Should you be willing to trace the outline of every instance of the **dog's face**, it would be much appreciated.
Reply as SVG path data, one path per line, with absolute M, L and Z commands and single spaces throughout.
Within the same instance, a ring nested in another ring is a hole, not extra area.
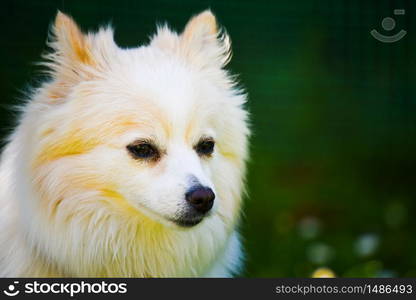
M 220 163 L 223 147 L 222 123 L 226 124 L 222 117 L 224 107 L 223 96 L 211 82 L 194 78 L 197 74 L 186 66 L 171 61 L 162 54 L 152 50 L 150 57 L 145 47 L 142 53 L 136 53 L 139 57 L 136 68 L 144 72 L 137 74 L 135 70 L 131 74 L 123 73 L 128 78 L 116 79 L 112 77 L 93 83 L 97 92 L 92 95 L 75 99 L 70 106 L 79 123 L 79 132 L 85 131 L 85 138 L 89 140 L 99 139 L 96 146 L 82 155 L 73 158 L 96 177 L 98 182 L 104 183 L 104 195 L 112 195 L 151 218 L 168 225 L 191 226 L 198 224 L 205 217 L 216 212 L 217 203 L 222 199 L 217 195 L 213 177 L 218 163 Z M 89 84 L 87 88 L 79 87 L 76 92 L 82 94 L 92 88 Z M 125 56 L 127 64 L 131 57 Z
M 40 96 L 42 107 L 33 107 L 40 115 L 36 132 L 31 167 L 34 173 L 34 186 L 41 195 L 42 206 L 49 216 L 56 219 L 104 217 L 109 211 L 127 218 L 142 216 L 167 226 L 192 227 L 215 215 L 221 216 L 224 222 L 232 223 L 238 212 L 242 186 L 247 135 L 246 114 L 242 107 L 246 97 L 237 92 L 223 68 L 231 55 L 227 36 L 219 36 L 215 20 L 211 13 L 206 12 L 190 20 L 181 36 L 161 27 L 149 45 L 133 49 L 120 49 L 114 43 L 110 29 L 102 30 L 95 34 L 84 35 L 70 18 L 59 13 L 55 26 L 55 41 L 51 44 L 55 51 L 48 57 L 53 81 L 47 84 Z

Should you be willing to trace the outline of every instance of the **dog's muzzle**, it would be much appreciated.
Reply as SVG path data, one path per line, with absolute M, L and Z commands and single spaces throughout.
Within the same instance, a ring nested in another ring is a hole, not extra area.
M 206 187 L 199 185 L 193 187 L 186 192 L 185 197 L 187 204 L 186 210 L 182 214 L 179 218 L 174 221 L 179 225 L 186 227 L 190 227 L 200 223 L 203 219 L 209 212 L 212 208 L 214 203 L 215 195 L 211 188 Z

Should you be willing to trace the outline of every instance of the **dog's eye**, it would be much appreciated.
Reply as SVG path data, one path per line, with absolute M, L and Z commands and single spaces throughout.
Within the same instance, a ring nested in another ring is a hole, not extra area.
M 212 154 L 214 150 L 215 143 L 213 140 L 209 139 L 207 140 L 203 140 L 198 143 L 195 148 L 196 152 L 200 155 L 208 156 Z
M 147 142 L 138 142 L 127 146 L 128 151 L 129 151 L 134 158 L 145 159 L 156 159 L 159 157 L 159 153 L 156 147 L 151 144 Z

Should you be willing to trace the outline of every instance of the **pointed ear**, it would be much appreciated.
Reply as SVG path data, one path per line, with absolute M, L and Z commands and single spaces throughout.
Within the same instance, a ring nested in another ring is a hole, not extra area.
M 212 41 L 216 38 L 218 33 L 217 22 L 215 17 L 211 11 L 207 10 L 195 16 L 190 19 L 185 27 L 183 34 L 183 38 L 185 42 L 192 43 L 202 43 Z
M 96 76 L 98 70 L 102 69 L 104 60 L 97 55 L 98 52 L 102 56 L 109 52 L 107 49 L 113 46 L 106 41 L 110 41 L 115 45 L 112 36 L 112 29 L 101 30 L 95 34 L 84 35 L 72 18 L 58 11 L 52 29 L 51 35 L 48 44 L 51 47 L 52 51 L 43 56 L 47 61 L 40 63 L 48 68 L 48 73 L 52 75 L 54 83 L 50 88 L 49 98 L 54 100 L 64 98 L 69 92 L 71 88 L 83 80 L 87 80 Z
M 190 19 L 181 35 L 181 43 L 185 52 L 189 58 L 203 67 L 211 65 L 215 65 L 221 68 L 225 66 L 229 61 L 231 57 L 231 43 L 227 34 L 219 29 L 215 17 L 210 10 L 206 10 Z
M 65 57 L 65 59 L 72 61 L 74 63 L 82 63 L 87 65 L 91 65 L 94 63 L 92 54 L 91 53 L 91 46 L 88 42 L 86 37 L 72 18 L 59 11 L 58 12 L 55 21 L 53 31 L 55 39 L 53 46 L 60 56 Z

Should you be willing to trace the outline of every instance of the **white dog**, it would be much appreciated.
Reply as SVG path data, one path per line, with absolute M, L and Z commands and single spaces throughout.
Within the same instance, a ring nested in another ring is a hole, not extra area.
M 93 33 L 83 34 L 71 18 L 59 12 L 53 28 L 52 49 L 44 63 L 49 70 L 50 80 L 34 90 L 28 102 L 22 109 L 22 115 L 2 154 L 0 170 L 0 276 L 27 277 L 65 277 L 69 276 L 108 277 L 170 277 L 231 276 L 239 270 L 242 254 L 236 226 L 239 220 L 243 190 L 248 137 L 247 114 L 243 107 L 246 98 L 224 68 L 231 56 L 229 37 L 218 29 L 215 18 L 210 11 L 205 11 L 190 20 L 181 35 L 161 26 L 148 45 L 130 49 L 121 49 L 114 42 L 112 29 L 108 27 Z

